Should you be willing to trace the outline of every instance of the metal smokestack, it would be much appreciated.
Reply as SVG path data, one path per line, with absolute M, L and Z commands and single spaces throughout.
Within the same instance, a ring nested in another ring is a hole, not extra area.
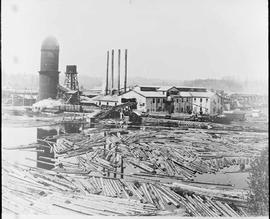
M 118 49 L 118 94 L 120 94 L 120 63 L 121 51 L 122 50 Z
M 111 73 L 112 79 L 111 77 L 112 82 L 111 87 L 112 85 L 112 89 L 111 93 L 113 91 L 114 85 L 114 50 L 112 50 L 112 58 L 111 62 L 112 60 L 111 67 Z
M 125 71 L 124 86 L 124 92 L 126 92 L 127 86 L 127 49 L 125 49 Z
M 108 76 L 109 72 L 109 51 L 107 51 L 107 61 L 106 76 L 106 80 L 105 91 L 105 95 L 108 95 L 108 80 L 109 74 Z

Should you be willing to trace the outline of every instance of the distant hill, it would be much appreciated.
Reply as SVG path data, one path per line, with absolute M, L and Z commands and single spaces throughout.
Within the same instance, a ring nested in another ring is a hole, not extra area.
M 254 93 L 261 94 L 268 94 L 268 82 L 266 81 L 263 83 L 255 81 L 247 81 L 243 82 L 230 79 L 200 79 L 184 81 L 178 80 L 167 80 L 151 78 L 136 77 L 128 78 L 128 85 L 147 85 L 180 86 L 185 86 L 204 87 L 210 89 L 219 90 L 223 90 L 226 92 Z M 10 74 L 10 75 L 2 73 L 2 86 L 7 86 L 19 89 L 30 88 L 36 90 L 38 89 L 38 74 Z M 101 77 L 93 77 L 85 75 L 79 75 L 79 86 L 85 88 L 85 89 L 102 88 L 103 82 Z M 64 83 L 64 74 L 60 74 L 60 83 Z
M 183 85 L 189 86 L 200 87 L 205 87 L 211 89 L 218 90 L 222 89 L 221 90 L 233 92 L 243 92 L 244 88 L 242 83 L 233 80 L 219 79 L 195 79 L 197 80 L 185 81 L 184 80 Z

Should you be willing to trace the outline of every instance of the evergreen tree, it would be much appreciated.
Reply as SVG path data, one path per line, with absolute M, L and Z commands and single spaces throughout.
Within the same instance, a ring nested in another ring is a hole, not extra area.
M 251 164 L 251 170 L 250 174 L 248 178 L 248 183 L 250 191 L 249 192 L 248 201 L 249 213 L 254 216 L 264 216 L 269 215 L 269 188 L 268 159 L 269 155 L 268 148 L 266 148 L 266 149 L 262 151 L 261 155 L 254 160 Z

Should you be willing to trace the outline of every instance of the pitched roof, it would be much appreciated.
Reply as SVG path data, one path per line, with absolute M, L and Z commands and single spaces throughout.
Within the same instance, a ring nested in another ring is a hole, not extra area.
M 166 97 L 166 94 L 164 94 L 161 92 L 155 91 L 157 92 L 153 91 L 135 91 L 137 92 L 144 96 L 145 97 L 157 97 L 161 98 Z
M 131 91 L 133 91 L 145 97 L 149 97 L 147 98 L 154 97 L 161 98 L 166 97 L 166 93 L 163 94 L 163 92 L 158 90 L 158 88 L 161 86 L 140 86 L 138 85 L 134 87 Z M 144 88 L 148 87 L 151 88 L 155 88 L 154 90 L 144 91 L 143 92 L 140 88 L 142 87 Z
M 119 96 L 115 95 L 111 96 L 112 95 L 99 95 L 101 96 L 97 96 L 93 98 L 92 99 L 92 100 L 97 101 L 112 102 L 118 102 L 119 100 Z
M 204 97 L 208 98 L 214 95 L 215 93 L 208 91 L 206 92 L 188 92 L 194 97 Z
M 166 94 L 163 94 L 163 92 L 157 91 L 141 91 L 137 89 L 132 89 L 134 90 L 130 90 L 132 91 L 139 94 L 140 95 L 144 97 L 149 98 L 153 97 L 160 98 L 166 97 Z
M 180 96 L 185 97 L 192 97 L 192 96 L 191 92 L 188 92 L 183 91 L 179 92 Z
M 166 91 L 176 86 L 160 86 L 158 89 L 158 91 Z
M 97 95 L 101 94 L 102 90 L 96 90 L 92 89 L 94 90 L 84 90 L 81 92 L 85 95 Z

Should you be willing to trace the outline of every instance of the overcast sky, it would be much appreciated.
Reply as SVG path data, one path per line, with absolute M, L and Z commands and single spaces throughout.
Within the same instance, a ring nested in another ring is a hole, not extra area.
M 268 45 L 267 0 L 262 0 L 2 0 L 2 70 L 6 73 L 15 73 L 38 74 L 40 62 L 40 47 L 44 38 L 51 35 L 56 37 L 60 46 L 60 62 L 59 71 L 64 72 L 67 64 L 76 64 L 79 73 L 97 77 L 104 77 L 106 68 L 106 51 L 112 49 L 128 49 L 128 68 L 130 77 L 138 76 L 152 78 L 186 80 L 200 78 L 221 78 L 227 76 L 233 76 L 237 79 L 250 80 L 266 80 L 268 73 Z

